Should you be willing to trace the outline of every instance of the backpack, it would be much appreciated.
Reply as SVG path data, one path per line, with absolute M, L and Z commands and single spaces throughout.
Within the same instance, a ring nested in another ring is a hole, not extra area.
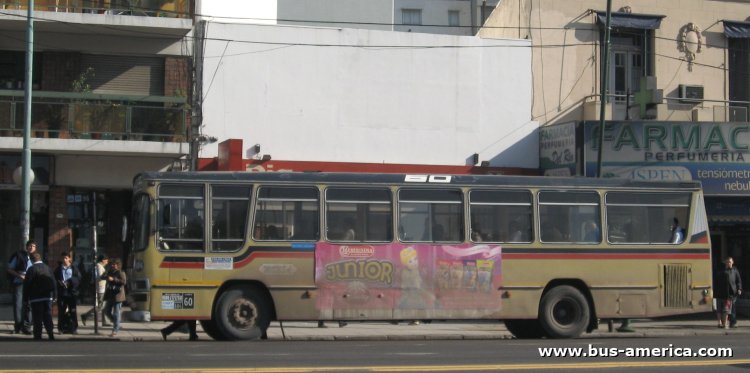
M 7 266 L 6 268 L 15 270 L 16 271 L 24 271 L 26 265 L 26 257 L 22 251 L 15 251 L 10 257 L 7 262 Z M 10 284 L 14 284 L 16 277 L 7 272 L 7 279 Z M 15 258 L 17 264 L 12 269 L 11 264 Z
M 55 291 L 56 286 L 56 282 L 51 271 L 48 267 L 44 266 L 35 266 L 35 276 L 31 285 L 34 293 L 41 294 L 51 293 Z

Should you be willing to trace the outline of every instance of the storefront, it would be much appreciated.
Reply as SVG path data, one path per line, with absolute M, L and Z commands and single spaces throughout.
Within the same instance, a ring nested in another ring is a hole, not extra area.
M 70 250 L 74 252 L 75 264 L 84 269 L 92 268 L 94 261 L 94 225 L 96 230 L 98 252 L 126 259 L 129 248 L 127 231 L 132 194 L 131 190 L 108 188 L 89 188 L 55 185 L 59 178 L 54 174 L 56 157 L 35 153 L 32 158 L 32 166 L 35 176 L 31 191 L 30 228 L 30 237 L 37 241 L 40 252 L 48 264 L 55 267 L 60 259 L 60 253 Z M 13 171 L 22 165 L 20 155 L 0 154 L 0 243 L 0 270 L 5 274 L 8 259 L 14 251 L 23 248 L 20 224 L 21 216 L 21 193 L 20 188 L 13 178 Z M 7 275 L 0 277 L 0 300 L 4 300 L 8 293 Z
M 21 227 L 22 198 L 19 184 L 14 182 L 13 173 L 22 165 L 21 155 L 0 154 L 0 242 L 4 243 L 0 247 L 0 268 L 5 275 L 6 271 L 7 260 L 13 252 L 23 247 Z M 42 156 L 32 158 L 32 167 L 35 177 L 31 190 L 30 221 L 31 226 L 30 237 L 39 242 L 42 254 L 46 254 L 48 226 L 49 186 L 51 177 L 52 161 L 50 157 Z M 8 287 L 7 276 L 2 275 L 0 279 L 0 292 L 7 292 Z
M 698 180 L 702 182 L 711 233 L 713 262 L 716 267 L 720 267 L 722 258 L 733 257 L 745 283 L 750 283 L 750 123 L 698 122 L 607 121 L 605 127 L 602 160 L 602 174 L 606 177 L 627 178 L 642 181 L 667 181 Z M 599 122 L 572 122 L 542 128 L 540 132 L 540 164 L 543 174 L 563 176 L 574 175 L 596 177 L 599 139 Z

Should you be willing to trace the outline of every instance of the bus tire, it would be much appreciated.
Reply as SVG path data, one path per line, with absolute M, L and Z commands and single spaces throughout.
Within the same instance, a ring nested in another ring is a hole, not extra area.
M 529 320 L 525 319 L 517 319 L 513 320 L 504 320 L 504 323 L 509 332 L 517 339 L 537 339 L 545 336 L 544 330 L 538 320 L 534 319 Z
M 233 287 L 222 293 L 217 302 L 215 318 L 217 329 L 226 340 L 243 340 L 258 339 L 265 335 L 267 329 L 270 324 L 270 309 L 266 297 L 261 293 L 254 289 L 243 287 Z
M 580 336 L 586 329 L 590 320 L 590 308 L 587 299 L 577 288 L 567 285 L 561 285 L 551 289 L 543 295 L 540 305 L 539 312 L 539 318 L 541 325 L 548 336 L 552 338 L 572 338 Z
M 215 340 L 223 340 L 225 339 L 219 330 L 217 326 L 215 321 L 211 319 L 212 320 L 200 320 L 201 327 L 202 327 L 205 333 Z

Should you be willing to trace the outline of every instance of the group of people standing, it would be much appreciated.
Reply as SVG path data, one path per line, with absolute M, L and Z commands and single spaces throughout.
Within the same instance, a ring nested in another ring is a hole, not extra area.
M 58 267 L 53 271 L 43 261 L 37 249 L 37 243 L 30 239 L 25 246 L 25 250 L 20 250 L 14 253 L 9 260 L 7 268 L 13 299 L 14 333 L 33 334 L 34 339 L 42 339 L 42 327 L 45 330 L 50 340 L 54 340 L 54 325 L 52 319 L 52 304 L 56 301 L 58 314 L 58 332 L 63 333 L 78 334 L 77 308 L 82 276 L 80 272 L 73 264 L 72 252 L 63 252 Z M 122 304 L 125 300 L 125 286 L 127 278 L 121 267 L 121 260 L 113 259 L 107 268 L 108 258 L 101 255 L 98 259 L 96 277 L 98 278 L 97 295 L 102 314 L 112 321 L 111 337 L 116 336 L 120 326 Z M 98 309 L 92 309 L 80 317 L 85 326 L 87 318 Z

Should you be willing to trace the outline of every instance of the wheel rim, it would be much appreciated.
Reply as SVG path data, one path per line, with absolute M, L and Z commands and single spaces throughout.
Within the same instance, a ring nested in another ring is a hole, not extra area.
M 233 326 L 239 329 L 246 329 L 256 326 L 258 311 L 254 303 L 247 299 L 241 298 L 234 301 L 229 309 L 229 320 Z
M 577 322 L 579 318 L 581 313 L 581 309 L 579 305 L 575 300 L 571 299 L 562 299 L 554 305 L 552 312 L 553 320 L 558 324 L 565 327 L 571 326 Z

